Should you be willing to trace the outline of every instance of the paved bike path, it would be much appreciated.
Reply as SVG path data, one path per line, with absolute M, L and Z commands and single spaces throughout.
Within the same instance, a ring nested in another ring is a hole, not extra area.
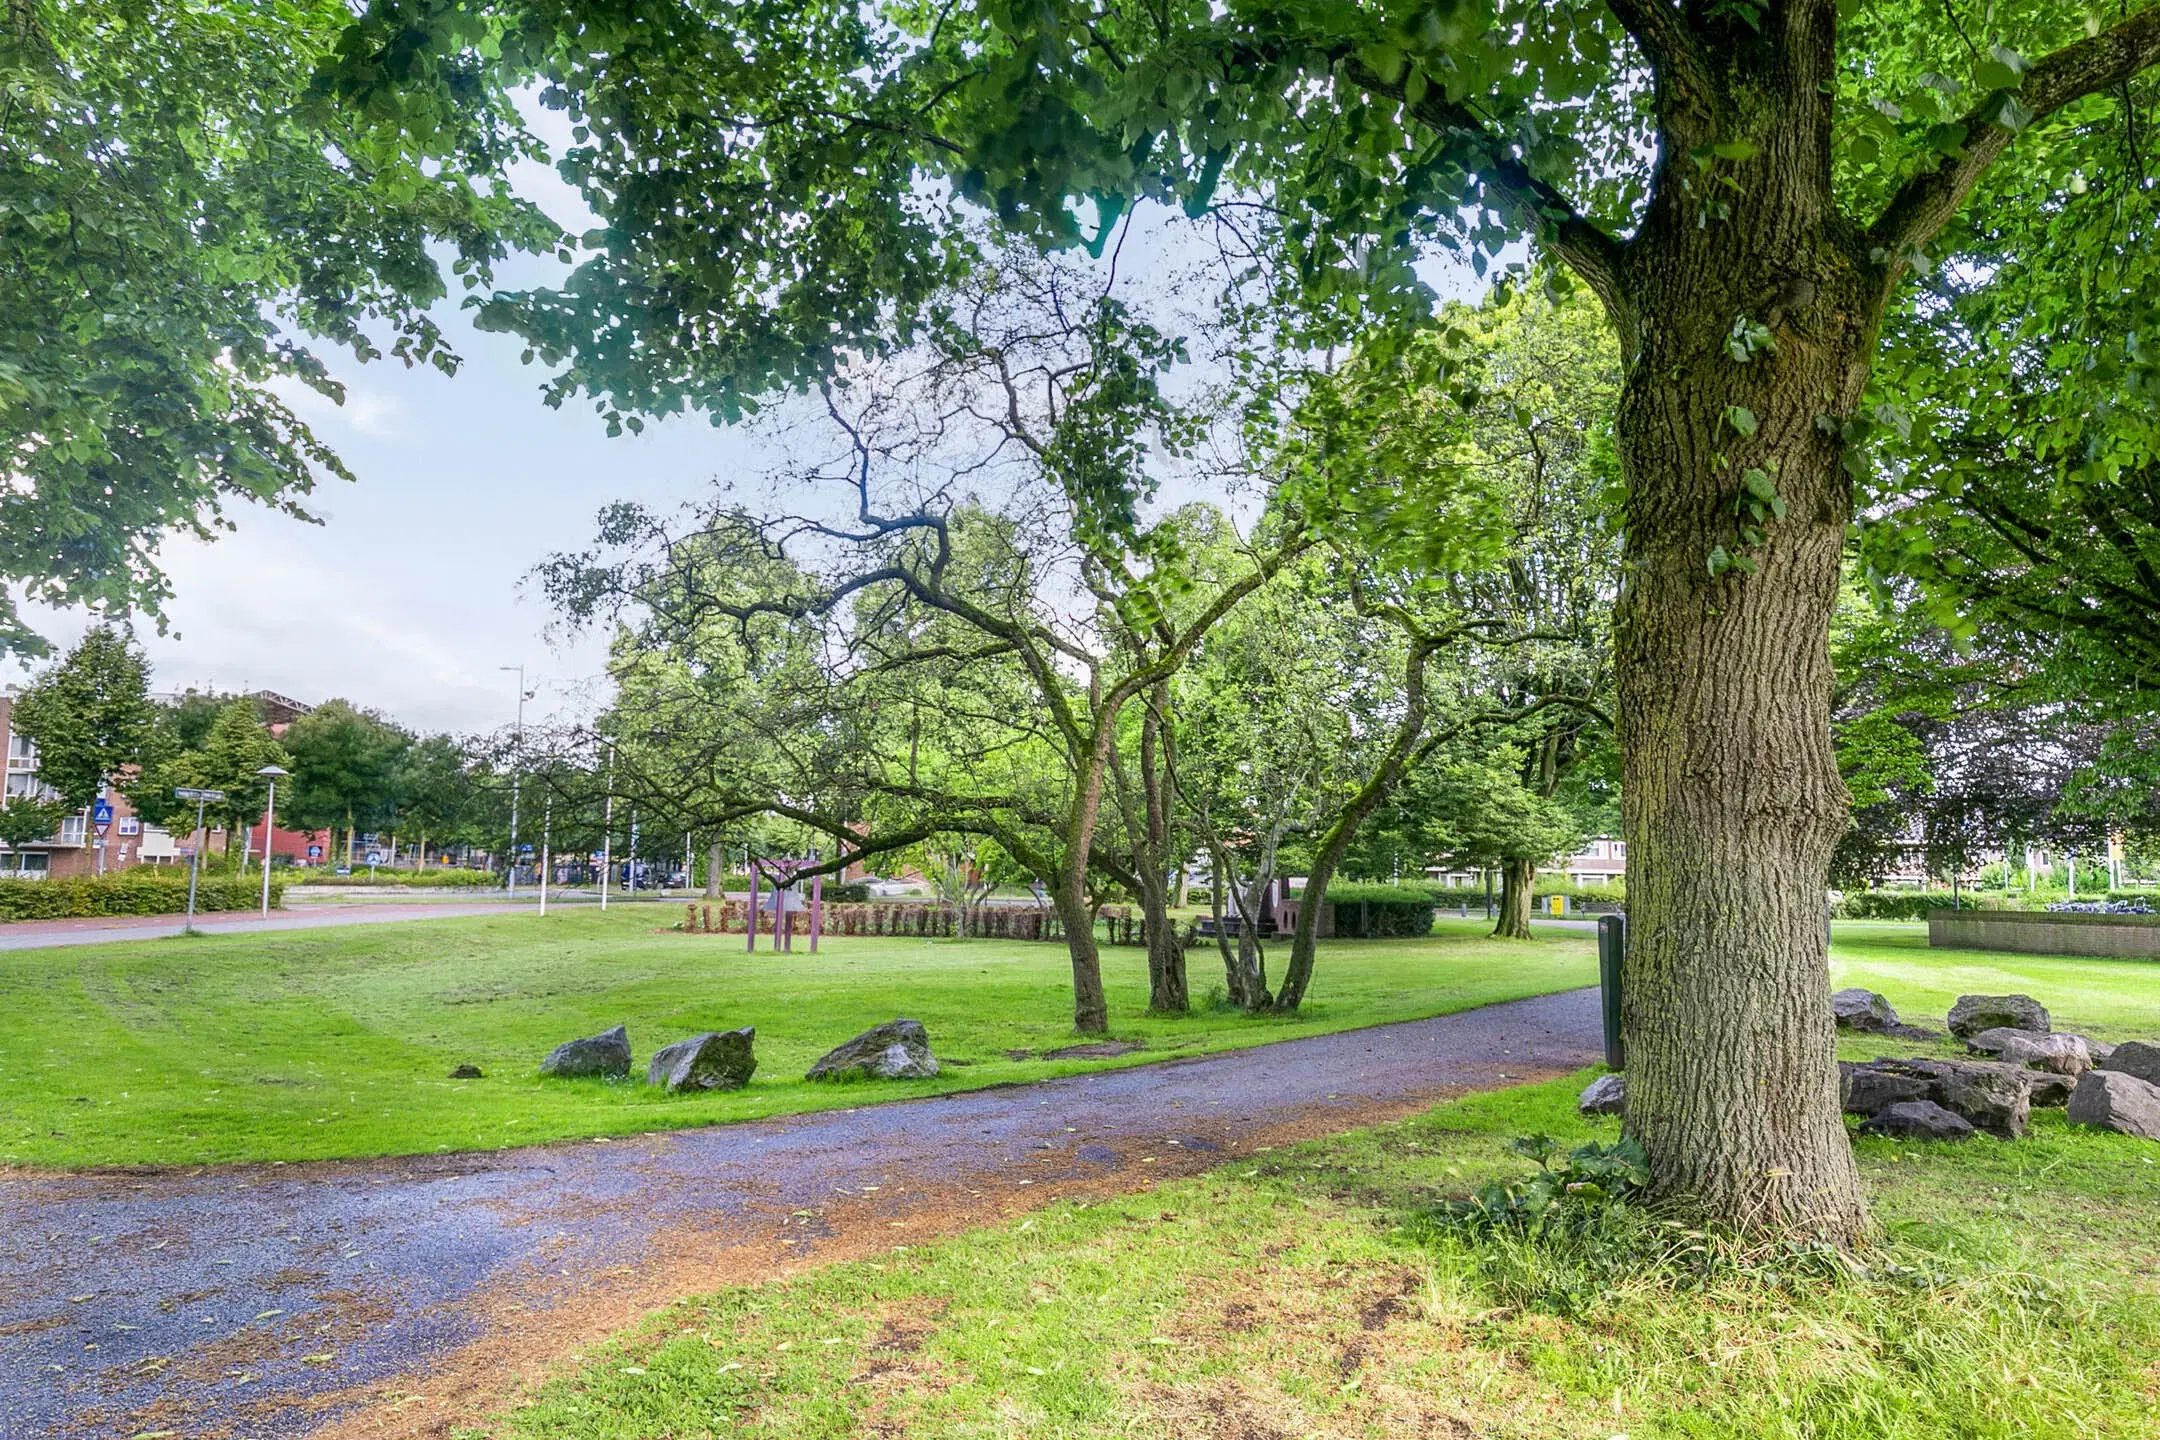
M 296 1437 L 343 1425 L 341 1433 L 441 1435 L 467 1411 L 580 1344 L 674 1296 L 993 1221 L 1058 1195 L 1129 1190 L 1279 1141 L 1405 1114 L 1453 1094 L 1576 1069 L 1598 1058 L 1597 992 L 1586 989 L 1410 1022 L 1020 1085 L 769 1121 L 494 1153 L 137 1173 L 0 1173 L 0 1436 Z

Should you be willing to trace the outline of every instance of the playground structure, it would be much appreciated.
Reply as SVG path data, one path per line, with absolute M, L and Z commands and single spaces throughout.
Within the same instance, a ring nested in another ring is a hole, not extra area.
M 772 948 L 774 952 L 792 952 L 795 916 L 804 908 L 794 883 L 802 871 L 819 863 L 815 853 L 807 857 L 750 858 L 749 865 L 749 900 L 746 913 L 746 950 L 753 954 L 757 948 L 760 878 L 771 880 Z M 823 874 L 812 875 L 808 903 L 808 950 L 814 955 L 818 950 L 823 914 Z

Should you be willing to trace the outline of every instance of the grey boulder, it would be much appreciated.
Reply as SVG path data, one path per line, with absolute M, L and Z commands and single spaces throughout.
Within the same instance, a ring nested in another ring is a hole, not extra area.
M 862 1078 L 895 1080 L 933 1078 L 941 1071 L 921 1022 L 901 1017 L 866 1031 L 828 1052 L 807 1073 L 806 1078 L 813 1081 Z
M 672 1092 L 741 1089 L 747 1085 L 756 1068 L 753 1027 L 745 1027 L 729 1032 L 706 1032 L 665 1047 L 654 1054 L 648 1067 L 648 1083 Z
M 1931 1088 L 1931 1099 L 1960 1116 L 1979 1129 L 2011 1141 L 2025 1135 L 2029 1120 L 2031 1087 L 2028 1073 L 2012 1066 L 1980 1063 L 1947 1066 L 1951 1073 L 1938 1077 Z
M 1927 1098 L 1932 1084 L 1928 1077 L 1883 1068 L 1883 1061 L 1870 1065 L 1847 1065 L 1841 1062 L 1841 1105 L 1846 1113 L 1864 1116 L 1872 1116 L 1893 1105 Z
M 1887 1033 L 1899 1026 L 1898 1016 L 1888 1000 L 1880 994 L 1863 988 L 1849 988 L 1835 992 L 1831 998 L 1834 1018 L 1838 1029 L 1870 1033 Z
M 2036 1034 L 2027 1030 L 1999 1027 L 1967 1037 L 1968 1047 L 1976 1052 L 1990 1054 L 2004 1063 L 2074 1077 L 2093 1067 L 2093 1056 L 2086 1037 L 2064 1033 Z
M 1618 1074 L 1610 1074 L 1599 1077 L 1589 1084 L 1578 1097 L 1578 1111 L 1585 1115 L 1618 1115 L 1623 1112 L 1626 1092 L 1625 1076 Z
M 1904 1139 L 1959 1140 L 1969 1139 L 1976 1133 L 1974 1127 L 1960 1116 L 1928 1100 L 1912 1100 L 1891 1105 L 1867 1120 L 1860 1127 L 1862 1133 Z
M 1948 1015 L 1948 1029 L 1958 1038 L 1969 1038 L 1987 1030 L 2006 1028 L 2045 1034 L 2051 1030 L 2050 1016 L 2047 1010 L 2029 996 L 2014 994 L 2001 996 L 1969 995 L 1959 997 Z
M 619 1025 L 601 1034 L 564 1043 L 551 1052 L 540 1066 L 540 1074 L 559 1078 L 622 1077 L 629 1074 L 633 1058 L 625 1026 Z
M 2029 1095 L 2031 1108 L 2063 1108 L 2073 1093 L 2076 1082 L 2071 1076 L 2051 1072 L 2031 1071 L 2029 1075 Z
M 2151 1084 L 2160 1085 L 2160 1045 L 2141 1041 L 2128 1041 L 2117 1046 L 2100 1061 L 2099 1068 L 2109 1071 L 2127 1074 Z
M 2149 1140 L 2160 1140 L 2160 1088 L 2125 1071 L 2093 1070 L 2081 1076 L 2067 1106 L 2067 1118 L 2074 1123 L 2106 1129 Z
M 1879 1060 L 1841 1070 L 1841 1091 L 1847 1112 L 1870 1115 L 1924 1099 L 1955 1113 L 1971 1125 L 2006 1139 L 2020 1138 L 2026 1131 L 2031 1103 L 2031 1085 L 2036 1073 L 1994 1062 L 1952 1062 L 1923 1058 Z

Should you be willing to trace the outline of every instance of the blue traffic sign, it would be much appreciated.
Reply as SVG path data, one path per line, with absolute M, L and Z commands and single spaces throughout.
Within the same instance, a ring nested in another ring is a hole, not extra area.
M 108 799 L 98 799 L 92 809 L 92 823 L 101 829 L 110 825 L 114 818 L 114 808 Z

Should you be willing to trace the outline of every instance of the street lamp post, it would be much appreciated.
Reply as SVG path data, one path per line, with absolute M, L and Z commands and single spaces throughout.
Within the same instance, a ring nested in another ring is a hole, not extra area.
M 552 789 L 550 787 L 545 796 L 539 884 L 539 915 L 546 917 L 550 874 L 552 868 L 551 853 Z
M 270 905 L 271 861 L 273 848 L 275 787 L 277 779 L 290 774 L 287 769 L 273 764 L 262 767 L 255 773 L 269 781 L 264 816 L 265 839 L 262 862 L 261 913 L 264 918 L 268 917 Z
M 610 743 L 606 765 L 607 783 L 603 820 L 603 842 L 601 868 L 600 908 L 604 913 L 608 907 L 612 866 L 612 811 L 613 807 L 612 768 L 614 749 Z
M 528 695 L 525 685 L 525 667 L 521 665 L 497 667 L 504 672 L 514 671 L 518 677 L 517 717 L 513 733 L 512 774 L 513 784 L 509 839 L 509 863 L 507 871 L 508 898 L 514 900 L 516 871 L 518 860 L 519 783 L 522 754 L 522 707 Z

